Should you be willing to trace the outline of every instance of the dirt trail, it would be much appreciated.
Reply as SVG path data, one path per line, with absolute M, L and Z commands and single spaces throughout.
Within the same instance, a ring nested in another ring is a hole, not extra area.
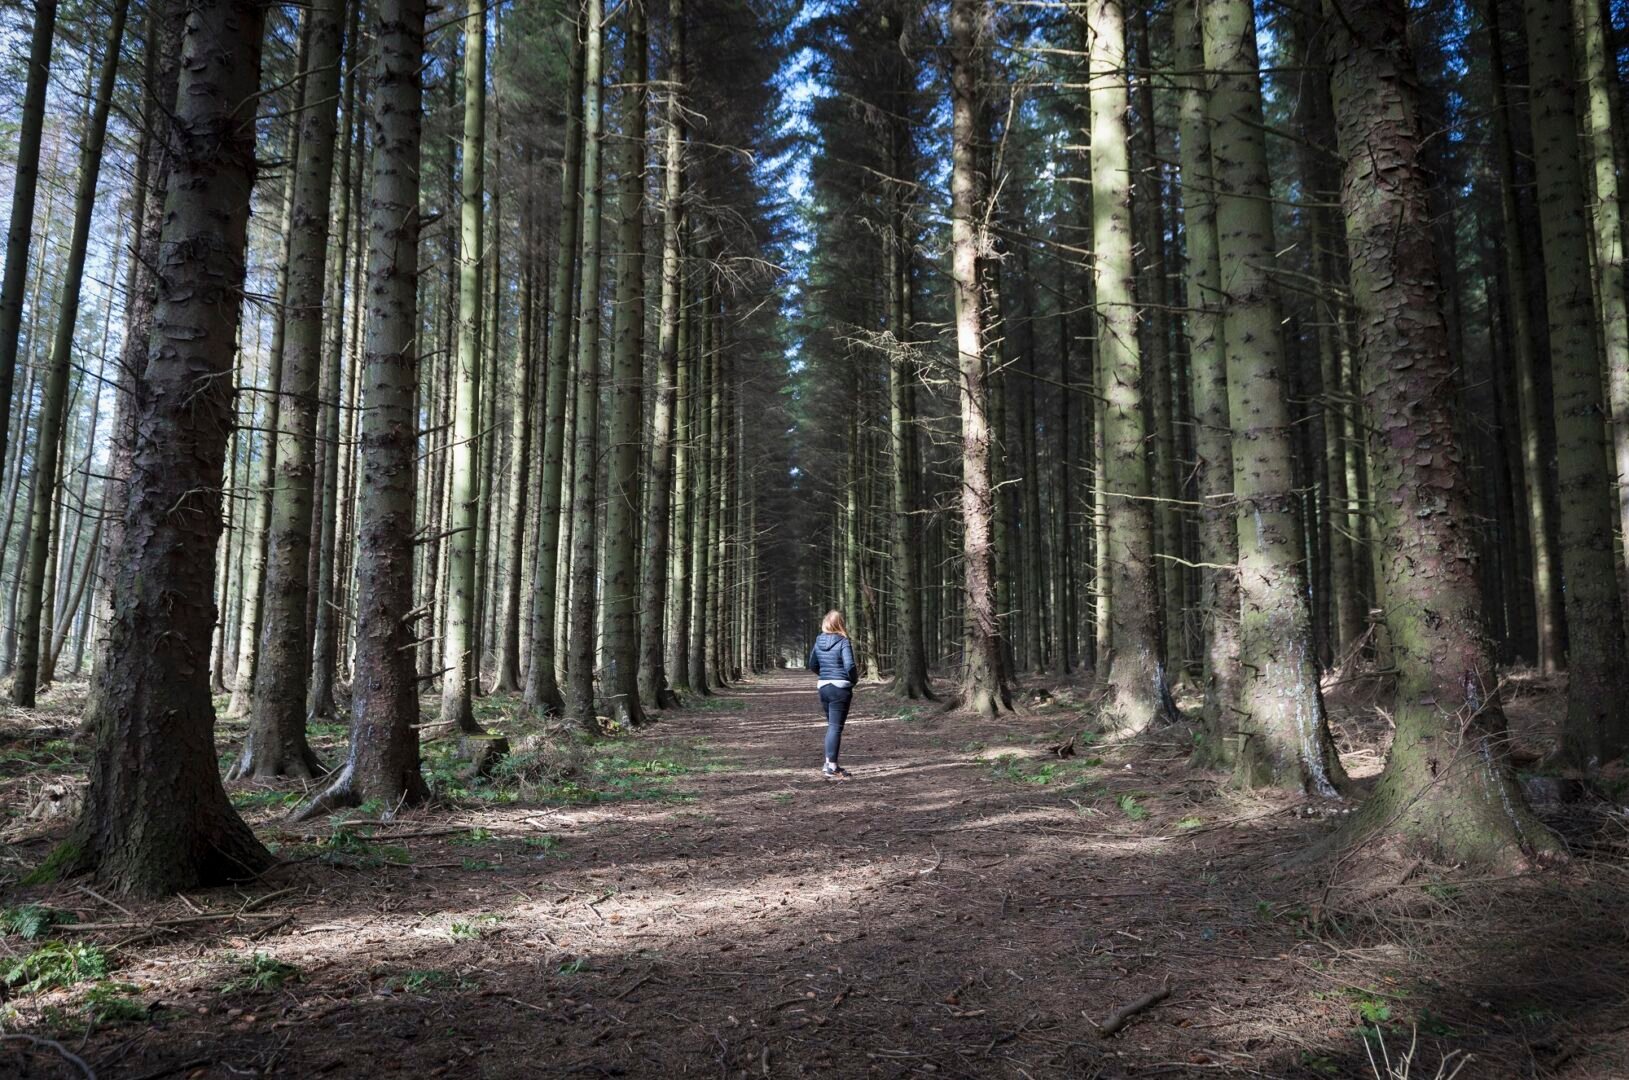
M 1318 916 L 1273 887 L 1275 853 L 1300 850 L 1326 824 L 1294 815 L 1291 801 L 1219 795 L 1216 778 L 1188 771 L 1182 747 L 1141 747 L 1135 757 L 1048 759 L 1064 717 L 1046 708 L 998 725 L 901 705 L 874 687 L 859 690 L 842 752 L 853 781 L 820 779 L 822 723 L 807 675 L 780 671 L 671 715 L 618 749 L 639 770 L 677 774 L 643 798 L 583 805 L 460 802 L 369 833 L 383 863 L 293 863 L 244 896 L 288 890 L 263 906 L 272 917 L 168 927 L 123 946 L 117 973 L 152 1010 L 150 1022 L 66 1040 L 105 1077 L 362 1076 L 1287 1076 L 1370 1075 L 1359 1024 L 1417 1021 L 1428 1000 L 1402 980 L 1407 948 L 1309 933 Z M 1428 1002 L 1442 1031 L 1422 1034 L 1429 1075 L 1446 1052 L 1507 1037 L 1520 1002 L 1508 956 L 1479 971 L 1476 941 L 1444 947 L 1462 978 L 1443 980 Z M 298 971 L 280 984 L 222 993 L 256 950 Z M 1473 1008 L 1485 983 L 1513 996 L 1507 1024 L 1470 1030 L 1456 1008 Z M 1171 996 L 1102 1039 L 1092 1024 L 1170 980 Z M 234 911 L 243 901 L 229 892 L 187 898 L 206 913 Z M 175 903 L 137 910 L 138 920 L 186 915 Z M 1514 1063 L 1465 1075 L 1538 1075 Z M 1579 1007 L 1603 1024 L 1609 1011 L 1588 994 Z M 1588 909 L 1578 931 L 1604 918 L 1611 909 Z M 1406 1043 L 1407 1028 L 1391 1027 L 1387 1043 Z

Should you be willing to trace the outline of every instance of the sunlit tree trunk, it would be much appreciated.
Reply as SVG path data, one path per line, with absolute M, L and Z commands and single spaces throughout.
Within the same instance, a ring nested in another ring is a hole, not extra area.
M 574 29 L 566 109 L 559 223 L 550 288 L 550 320 L 546 359 L 548 371 L 539 442 L 543 450 L 531 635 L 531 657 L 522 699 L 523 709 L 532 714 L 558 714 L 565 705 L 556 678 L 556 622 L 561 544 L 566 412 L 569 393 L 576 287 L 576 251 L 579 243 L 581 163 L 583 148 L 582 109 L 585 45 Z
M 531 435 L 535 413 L 543 404 L 534 395 L 536 361 L 534 355 L 535 281 L 533 251 L 537 243 L 534 198 L 528 189 L 522 209 L 522 265 L 520 287 L 520 325 L 510 382 L 510 464 L 507 487 L 508 514 L 504 526 L 504 557 L 499 624 L 498 670 L 494 690 L 514 693 L 521 689 L 520 625 L 522 613 L 521 594 L 532 450 Z M 534 173 L 529 156 L 524 174 L 529 186 Z
M 261 454 L 255 461 L 248 497 L 252 507 L 247 516 L 247 555 L 244 566 L 233 691 L 227 713 L 232 718 L 247 717 L 251 706 L 254 679 L 257 672 L 264 605 L 264 584 L 279 425 L 281 374 L 286 343 L 285 326 L 289 248 L 293 236 L 292 216 L 300 146 L 301 124 L 293 122 L 288 133 L 279 227 L 275 235 L 281 239 L 275 279 L 276 300 L 272 340 L 267 361 L 265 405 L 261 414 Z M 301 16 L 296 71 L 306 71 L 309 23 Z M 296 116 L 303 115 L 304 79 L 293 96 L 298 107 Z
M 327 263 L 344 0 L 316 0 L 308 10 L 307 68 L 303 96 L 308 105 L 301 115 L 301 153 L 297 164 L 290 237 L 283 365 L 281 374 L 275 481 L 268 538 L 262 639 L 256 671 L 247 741 L 231 775 L 262 777 L 290 775 L 308 779 L 323 770 L 307 742 L 304 728 L 309 654 L 307 613 L 318 389 L 323 355 L 323 300 L 328 284 Z
M 1202 565 L 1201 615 L 1205 646 L 1203 719 L 1205 736 L 1195 755 L 1203 763 L 1229 764 L 1234 743 L 1227 737 L 1232 727 L 1239 686 L 1238 631 L 1237 532 L 1226 504 L 1232 493 L 1233 465 L 1225 357 L 1222 338 L 1221 287 L 1214 188 L 1211 176 L 1210 133 L 1199 0 L 1178 0 L 1175 12 L 1176 65 L 1182 73 L 1179 106 L 1182 195 L 1186 246 L 1187 336 L 1195 430 L 1195 478 L 1199 503 L 1199 560 Z
M 711 485 L 711 438 L 712 416 L 710 393 L 716 378 L 718 319 L 715 312 L 714 284 L 709 280 L 703 288 L 702 310 L 699 316 L 699 351 L 695 361 L 695 378 L 691 396 L 692 438 L 688 466 L 692 473 L 690 547 L 690 613 L 688 679 L 692 692 L 708 695 L 711 691 L 707 644 L 710 618 L 708 598 L 710 575 L 710 525 L 714 496 Z
M 673 527 L 669 519 L 674 500 L 676 386 L 682 322 L 681 292 L 684 210 L 684 150 L 686 131 L 683 101 L 685 85 L 684 0 L 669 0 L 669 25 L 665 149 L 663 180 L 663 247 L 656 388 L 652 412 L 641 602 L 638 690 L 644 704 L 665 709 L 678 703 L 668 684 L 664 632 L 669 600 L 669 559 Z
M 980 185 L 976 170 L 978 37 L 981 6 L 970 0 L 953 0 L 950 9 L 952 129 L 951 193 L 952 197 L 952 248 L 962 456 L 961 504 L 966 613 L 962 682 L 963 707 L 990 718 L 1011 707 L 1010 692 L 1005 680 L 994 559 L 995 500 L 991 485 L 991 432 L 984 352 L 983 302 L 978 264 L 987 244 L 983 223 Z
M 1418 78 L 1408 49 L 1404 0 L 1342 0 L 1343 17 L 1327 21 L 1334 101 L 1345 172 L 1342 187 L 1362 369 L 1383 580 L 1380 584 L 1397 670 L 1396 731 L 1385 772 L 1352 828 L 1397 833 L 1425 843 L 1439 859 L 1505 864 L 1559 847 L 1546 828 L 1527 811 L 1502 753 L 1507 739 L 1492 650 L 1483 625 L 1467 478 L 1453 429 L 1453 363 L 1439 297 L 1441 286 L 1427 203 L 1428 181 L 1422 162 Z
M 442 653 L 441 722 L 462 737 L 482 734 L 473 714 L 473 698 L 479 674 L 478 638 L 478 541 L 480 502 L 481 393 L 483 320 L 486 74 L 486 7 L 474 5 L 464 17 L 464 95 L 458 277 L 458 319 L 450 454 L 446 625 Z M 466 740 L 462 751 L 485 762 L 491 748 L 485 739 Z
M 73 347 L 97 187 L 103 159 L 102 152 L 122 44 L 128 0 L 117 0 L 113 9 L 94 100 L 81 145 L 73 225 L 64 273 L 63 290 L 55 310 L 56 324 L 37 422 L 31 513 L 33 523 L 23 553 L 17 649 L 11 699 L 22 708 L 34 706 L 42 661 L 49 667 L 49 641 L 42 655 L 42 607 L 48 600 L 47 562 L 55 534 L 52 527 L 60 467 L 60 453 L 66 418 Z M 9 405 L 10 385 L 0 386 Z
M 1255 20 L 1251 0 L 1207 0 L 1203 21 L 1205 65 L 1211 75 L 1212 160 L 1223 309 L 1223 331 L 1233 449 L 1233 488 L 1239 559 L 1240 619 L 1239 645 L 1241 730 L 1235 777 L 1242 783 L 1295 787 L 1319 795 L 1334 795 L 1344 779 L 1323 710 L 1293 466 L 1293 443 L 1279 305 L 1268 273 L 1276 257 L 1265 144 Z
M 346 282 L 352 255 L 350 239 L 352 214 L 362 214 L 352 197 L 352 160 L 356 155 L 357 72 L 350 72 L 345 81 L 343 134 L 339 149 L 337 193 L 340 201 L 335 213 L 334 257 L 331 275 L 323 369 L 319 390 L 322 460 L 319 522 L 315 576 L 312 658 L 306 709 L 311 720 L 332 718 L 336 712 L 333 690 L 340 643 L 335 608 L 340 500 L 340 460 L 349 453 L 340 443 L 340 399 L 346 337 Z M 344 67 L 349 68 L 358 62 L 359 15 L 361 3 L 351 0 L 347 21 Z
M 572 502 L 572 548 L 567 650 L 568 656 L 565 716 L 582 729 L 597 730 L 594 694 L 595 656 L 596 504 L 599 445 L 601 236 L 603 207 L 603 117 L 602 113 L 604 32 L 601 0 L 585 0 L 584 149 L 581 187 L 583 211 L 578 319 L 578 338 Z
M 675 696 L 680 698 L 691 685 L 689 680 L 691 609 L 690 569 L 692 538 L 691 462 L 693 457 L 692 441 L 694 425 L 693 386 L 695 379 L 694 343 L 700 335 L 695 332 L 691 282 L 693 275 L 686 270 L 682 249 L 685 239 L 681 234 L 681 251 L 676 352 L 673 487 L 673 541 L 672 545 L 668 658 Z
M 413 587 L 415 458 L 418 451 L 416 397 L 418 377 L 417 312 L 423 59 L 425 0 L 378 0 L 374 32 L 374 105 L 367 134 L 373 150 L 368 242 L 358 529 L 356 657 L 350 747 L 347 760 L 328 788 L 294 813 L 299 819 L 366 802 L 379 804 L 383 817 L 428 798 L 428 790 L 420 771 L 418 683 L 414 659 L 414 591 Z
M 1090 0 L 1086 8 L 1089 42 L 1094 277 L 1103 417 L 1100 462 L 1104 498 L 1098 509 L 1106 523 L 1107 604 L 1112 627 L 1109 647 L 1098 659 L 1107 662 L 1105 720 L 1124 733 L 1142 732 L 1157 722 L 1174 718 L 1161 639 L 1156 571 L 1154 565 L 1155 527 L 1148 466 L 1145 460 L 1144 376 L 1137 336 L 1129 148 L 1124 11 L 1119 0 Z
M 39 174 L 39 162 L 57 10 L 57 0 L 37 0 L 27 62 L 27 80 L 23 95 L 17 138 L 10 223 L 7 232 L 3 279 L 0 283 L 0 462 L 6 461 L 23 309 L 27 284 Z

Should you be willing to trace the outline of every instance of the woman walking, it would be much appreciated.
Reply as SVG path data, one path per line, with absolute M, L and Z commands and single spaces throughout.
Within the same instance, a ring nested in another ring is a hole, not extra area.
M 819 696 L 827 722 L 823 775 L 829 779 L 848 779 L 850 774 L 839 765 L 841 736 L 852 699 L 853 686 L 857 678 L 855 658 L 842 613 L 832 609 L 824 617 L 820 633 L 809 654 L 806 668 L 817 674 Z

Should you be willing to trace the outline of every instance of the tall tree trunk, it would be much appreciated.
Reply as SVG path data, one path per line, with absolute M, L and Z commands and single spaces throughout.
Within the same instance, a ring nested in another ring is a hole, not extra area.
M 73 346 L 104 141 L 121 49 L 129 0 L 115 0 L 93 104 L 81 145 L 72 234 L 64 274 L 63 291 L 56 309 L 56 327 L 38 415 L 31 512 L 33 523 L 23 557 L 18 641 L 12 691 L 13 702 L 28 709 L 34 706 L 42 659 L 48 663 L 48 647 L 42 657 L 42 609 L 48 588 L 47 563 L 54 535 L 52 527 L 62 441 L 66 419 Z M 9 376 L 0 388 L 10 406 L 9 365 L 5 365 Z
M 693 501 L 690 496 L 692 471 L 693 395 L 696 332 L 691 283 L 694 274 L 687 272 L 683 252 L 686 236 L 680 235 L 681 246 L 674 396 L 673 539 L 672 548 L 668 656 L 675 697 L 681 700 L 683 692 L 690 689 L 689 672 L 691 611 L 690 568 L 692 542 L 691 523 Z
M 39 160 L 57 10 L 57 0 L 37 0 L 17 139 L 11 214 L 7 235 L 3 280 L 0 284 L 0 411 L 0 462 L 6 461 L 23 308 L 27 283 L 39 174 Z
M 1599 0 L 1573 0 L 1577 61 L 1585 94 L 1584 128 L 1587 138 L 1584 149 L 1594 179 L 1594 249 L 1611 423 L 1610 440 L 1623 551 L 1629 568 L 1629 298 L 1626 294 L 1624 235 L 1613 126 L 1615 120 L 1612 98 L 1615 56 L 1609 58 L 1607 29 Z M 1614 737 L 1580 733 L 1580 746 L 1595 750 L 1594 741 L 1612 742 Z M 1619 731 L 1614 749 L 1621 753 L 1629 739 L 1629 731 Z M 1620 727 L 1629 722 L 1629 713 L 1619 720 Z
M 549 333 L 547 351 L 548 377 L 541 437 L 543 456 L 531 638 L 531 661 L 523 694 L 523 709 L 531 714 L 558 714 L 565 705 L 556 678 L 556 622 L 562 525 L 562 498 L 567 399 L 569 394 L 576 286 L 576 256 L 580 227 L 581 160 L 583 151 L 582 93 L 584 76 L 585 45 L 579 33 L 573 29 L 569 90 L 566 108 L 559 225 L 551 284 Z
M 635 726 L 645 721 L 638 684 L 640 633 L 639 621 L 640 575 L 638 535 L 643 506 L 640 491 L 644 308 L 644 191 L 646 82 L 648 65 L 644 8 L 639 5 L 628 10 L 622 62 L 622 151 L 618 181 L 618 209 L 620 217 L 613 352 L 607 437 L 607 481 L 604 546 L 603 659 L 602 691 L 613 722 Z
M 353 682 L 351 739 L 347 761 L 326 789 L 294 813 L 300 819 L 369 801 L 379 804 L 385 817 L 429 797 L 420 769 L 418 684 L 414 659 L 414 589 L 413 584 L 415 459 L 417 455 L 417 304 L 424 23 L 425 0 L 378 0 L 374 37 L 376 51 L 373 111 L 367 133 L 373 148 L 367 263 L 367 296 L 358 523 L 356 677 Z
M 1195 479 L 1199 503 L 1199 561 L 1202 565 L 1201 614 L 1205 646 L 1202 719 L 1206 738 L 1197 746 L 1196 758 L 1203 764 L 1230 764 L 1234 744 L 1230 739 L 1240 680 L 1238 630 L 1239 608 L 1237 531 L 1225 503 L 1231 498 L 1233 479 L 1232 436 L 1227 393 L 1227 373 L 1222 334 L 1221 284 L 1202 33 L 1198 0 L 1177 0 L 1174 30 L 1177 68 L 1183 72 L 1179 106 L 1182 195 L 1187 255 L 1186 270 L 1188 354 L 1195 428 Z
M 1234 453 L 1234 496 L 1239 556 L 1241 709 L 1245 716 L 1235 777 L 1242 783 L 1280 785 L 1332 797 L 1344 780 L 1323 709 L 1293 470 L 1292 418 L 1287 399 L 1285 354 L 1278 301 L 1267 272 L 1276 259 L 1252 0 L 1208 0 L 1203 18 L 1205 67 L 1215 74 L 1211 93 L 1212 155 L 1230 418 Z
M 690 687 L 696 694 L 708 694 L 711 690 L 706 642 L 709 629 L 708 587 L 710 580 L 710 522 L 714 499 L 711 487 L 711 431 L 712 413 L 708 403 L 711 386 L 716 379 L 717 337 L 716 296 L 709 266 L 708 279 L 703 287 L 702 308 L 699 318 L 699 348 L 695 363 L 695 379 L 691 397 L 692 439 L 688 465 L 693 474 L 691 505 L 692 522 L 689 538 L 691 561 L 689 586 L 691 594 L 689 635 L 688 678 Z
M 657 708 L 670 708 L 679 702 L 668 683 L 664 638 L 669 593 L 670 511 L 673 501 L 675 402 L 682 320 L 681 291 L 684 215 L 684 149 L 686 132 L 683 99 L 686 78 L 684 40 L 685 9 L 683 0 L 669 0 L 669 26 L 665 148 L 663 183 L 663 248 L 656 385 L 652 416 L 641 599 L 638 689 L 641 701 Z
M 1441 284 L 1427 201 L 1428 179 L 1422 163 L 1418 78 L 1407 44 L 1405 0 L 1342 0 L 1342 17 L 1328 19 L 1333 94 L 1345 171 L 1342 187 L 1363 376 L 1383 577 L 1380 587 L 1397 671 L 1394 740 L 1381 781 L 1347 832 L 1390 831 L 1424 843 L 1440 859 L 1504 864 L 1560 849 L 1553 835 L 1529 813 L 1503 755 L 1507 734 L 1498 697 L 1498 678 L 1481 611 L 1468 482 L 1453 430 L 1453 364 L 1439 298 Z
M 254 876 L 273 861 L 227 801 L 216 766 L 207 656 L 216 612 L 212 588 L 221 522 L 220 491 L 234 392 L 230 377 L 242 300 L 247 224 L 254 173 L 254 130 L 265 4 L 243 1 L 188 5 L 174 114 L 176 149 L 157 263 L 158 296 L 149 363 L 139 388 L 124 548 L 115 571 L 114 610 L 84 807 L 73 834 L 36 873 L 90 871 L 118 892 L 157 897 L 183 889 Z
M 1526 230 L 1517 197 L 1516 156 L 1503 55 L 1503 38 L 1497 2 L 1485 5 L 1490 55 L 1493 121 L 1500 192 L 1501 238 L 1510 323 L 1508 338 L 1514 362 L 1517 400 L 1521 418 L 1519 439 L 1525 496 L 1523 503 L 1530 523 L 1537 646 L 1536 665 L 1541 672 L 1552 673 L 1561 666 L 1565 626 L 1559 556 L 1555 549 L 1554 498 L 1547 458 L 1542 416 L 1545 407 L 1537 375 L 1529 295 L 1531 291 Z
M 450 514 L 448 519 L 447 608 L 442 657 L 441 723 L 461 736 L 482 736 L 473 714 L 473 697 L 479 674 L 477 631 L 478 601 L 477 560 L 479 497 L 481 351 L 483 334 L 484 203 L 486 83 L 486 7 L 473 4 L 464 17 L 464 94 L 458 294 L 458 320 L 450 472 Z M 484 765 L 490 760 L 491 746 L 487 739 L 466 740 L 460 748 Z
M 991 482 L 991 431 L 984 351 L 984 305 L 978 265 L 988 243 L 983 225 L 982 194 L 976 169 L 978 37 L 981 6 L 970 0 L 952 0 L 950 11 L 952 127 L 952 246 L 962 454 L 961 498 L 966 615 L 961 695 L 963 707 L 992 719 L 1012 704 L 1005 677 L 994 565 L 995 502 Z
M 1180 563 L 1182 526 L 1178 496 L 1175 427 L 1171 373 L 1172 359 L 1168 329 L 1169 292 L 1164 245 L 1165 230 L 1162 173 L 1153 91 L 1154 65 L 1150 41 L 1148 4 L 1135 4 L 1131 13 L 1135 45 L 1142 70 L 1135 77 L 1138 121 L 1135 147 L 1141 160 L 1134 181 L 1135 208 L 1140 219 L 1143 339 L 1147 350 L 1142 363 L 1153 447 L 1152 491 L 1154 502 L 1156 552 L 1160 555 L 1156 568 L 1167 678 L 1174 667 L 1180 679 L 1183 668 L 1182 643 L 1182 568 Z
M 1531 114 L 1540 222 L 1543 236 L 1556 436 L 1557 495 L 1566 512 L 1558 520 L 1569 649 L 1568 708 L 1562 731 L 1561 756 L 1575 766 L 1593 767 L 1622 756 L 1629 744 L 1629 669 L 1613 548 L 1612 490 L 1606 471 L 1606 433 L 1602 415 L 1602 376 L 1592 300 L 1586 197 L 1578 153 L 1574 74 L 1568 6 L 1528 0 L 1526 24 L 1530 66 Z
M 601 0 L 584 0 L 586 42 L 584 68 L 584 146 L 581 188 L 583 205 L 580 285 L 578 303 L 578 368 L 575 387 L 576 430 L 573 461 L 571 592 L 569 600 L 567 681 L 565 715 L 582 729 L 597 730 L 594 696 L 595 653 L 596 506 L 599 441 L 601 240 L 603 205 L 603 117 L 602 113 L 604 28 Z
M 922 532 L 916 516 L 916 473 L 912 450 L 915 421 L 911 389 L 916 372 L 908 325 L 911 252 L 906 205 L 909 164 L 909 121 L 906 113 L 915 69 L 907 52 L 906 21 L 900 20 L 899 57 L 890 61 L 896 66 L 892 98 L 893 117 L 889 125 L 889 227 L 885 234 L 888 293 L 888 326 L 892 341 L 888 358 L 889 432 L 892 471 L 891 544 L 897 664 L 892 691 L 908 700 L 933 698 L 929 677 L 922 622 L 921 583 L 915 550 Z
M 344 365 L 347 280 L 351 255 L 350 237 L 352 214 L 361 215 L 361 207 L 352 200 L 352 160 L 356 155 L 357 71 L 346 77 L 343 135 L 339 151 L 338 209 L 335 214 L 335 248 L 327 326 L 326 355 L 319 391 L 321 414 L 320 444 L 324 447 L 319 520 L 311 666 L 306 711 L 310 720 L 328 719 L 337 713 L 333 691 L 339 648 L 338 619 L 334 608 L 337 588 L 340 460 L 349 453 L 340 443 L 340 401 Z M 350 0 L 344 51 L 347 69 L 358 62 L 360 0 Z
M 1099 510 L 1107 524 L 1107 604 L 1112 625 L 1106 682 L 1110 690 L 1104 718 L 1120 732 L 1136 733 L 1175 717 L 1163 652 L 1154 557 L 1156 535 L 1148 466 L 1145 460 L 1144 375 L 1136 328 L 1134 239 L 1131 206 L 1124 10 L 1119 0 L 1090 0 L 1086 12 L 1089 37 L 1089 73 L 1094 263 L 1103 418 L 1099 464 L 1103 488 Z
M 537 243 L 534 198 L 529 186 L 534 174 L 529 150 L 525 171 L 526 192 L 522 212 L 522 263 L 520 289 L 520 327 L 511 374 L 510 466 L 508 480 L 508 514 L 503 542 L 504 568 L 502 579 L 498 669 L 494 690 L 514 693 L 520 690 L 520 642 L 522 567 L 530 487 L 531 439 L 534 411 L 542 406 L 533 393 L 537 365 L 534 356 L 535 281 L 533 251 Z
M 328 286 L 327 259 L 341 55 L 341 26 L 345 0 L 315 0 L 307 10 L 308 42 L 300 142 L 290 224 L 283 362 L 278 393 L 281 400 L 263 603 L 263 629 L 246 743 L 230 776 L 259 778 L 292 775 L 306 780 L 324 771 L 305 738 L 306 695 L 310 661 L 307 616 L 318 389 L 323 357 L 323 299 Z

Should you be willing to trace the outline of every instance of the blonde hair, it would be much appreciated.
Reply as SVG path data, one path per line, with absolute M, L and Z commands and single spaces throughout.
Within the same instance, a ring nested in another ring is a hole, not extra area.
M 821 627 L 822 632 L 838 634 L 846 638 L 848 635 L 843 615 L 839 610 L 834 609 L 827 612 L 822 621 Z

